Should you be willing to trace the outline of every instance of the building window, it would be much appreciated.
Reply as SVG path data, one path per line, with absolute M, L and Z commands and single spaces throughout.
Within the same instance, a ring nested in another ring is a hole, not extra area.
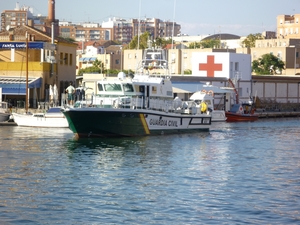
M 239 71 L 239 63 L 237 62 L 235 62 L 235 71 Z
M 60 53 L 60 65 L 64 64 L 63 63 L 63 53 Z
M 59 56 L 59 61 L 60 65 L 62 65 L 64 60 L 64 54 L 61 52 Z
M 278 58 L 281 59 L 282 59 L 282 52 L 279 51 L 277 55 Z
M 253 59 L 256 59 L 256 52 L 253 52 Z
M 69 65 L 72 65 L 73 63 L 73 56 L 74 55 L 70 54 Z
M 65 65 L 68 65 L 68 53 L 65 53 L 64 62 Z

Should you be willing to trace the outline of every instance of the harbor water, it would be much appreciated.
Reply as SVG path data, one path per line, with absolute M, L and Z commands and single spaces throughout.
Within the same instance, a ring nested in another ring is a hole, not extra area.
M 76 140 L 69 129 L 26 128 L 15 126 L 0 127 L 0 224 L 152 224 L 300 224 L 300 118 L 280 118 L 278 119 L 260 119 L 255 122 L 227 123 L 215 123 L 209 132 L 193 134 L 130 138 L 88 139 Z

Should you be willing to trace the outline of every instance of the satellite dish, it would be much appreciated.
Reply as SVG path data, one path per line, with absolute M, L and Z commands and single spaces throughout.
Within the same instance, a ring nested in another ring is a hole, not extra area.
M 10 27 L 10 25 L 7 25 L 6 28 L 7 31 L 9 31 Z

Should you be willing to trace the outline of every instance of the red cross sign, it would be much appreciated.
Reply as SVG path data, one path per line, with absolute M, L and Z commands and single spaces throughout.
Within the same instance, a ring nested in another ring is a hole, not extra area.
M 199 63 L 199 71 L 207 71 L 207 77 L 214 77 L 215 70 L 216 71 L 222 71 L 222 64 L 213 62 L 215 61 L 215 56 L 211 55 L 208 55 L 207 58 L 207 63 Z

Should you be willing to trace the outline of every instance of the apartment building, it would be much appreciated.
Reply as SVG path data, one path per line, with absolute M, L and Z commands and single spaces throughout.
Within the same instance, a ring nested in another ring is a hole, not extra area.
M 46 16 L 38 15 L 35 16 L 33 13 L 33 9 L 31 7 L 25 6 L 20 6 L 17 2 L 16 5 L 15 9 L 11 10 L 4 10 L 1 14 L 1 31 L 3 31 L 20 26 L 29 24 L 34 26 L 34 28 L 44 31 L 44 24 L 47 19 L 47 17 Z
M 158 37 L 165 37 L 169 38 L 176 35 L 180 34 L 181 26 L 175 22 L 165 21 L 156 18 L 134 19 L 127 20 L 119 18 L 114 17 L 107 20 L 109 21 L 104 21 L 101 25 L 97 23 L 91 23 L 73 24 L 70 22 L 59 22 L 59 30 L 60 36 L 73 39 L 77 41 L 86 41 L 111 40 L 116 41 L 122 44 L 128 44 L 132 39 L 134 37 L 145 32 L 149 32 L 152 38 L 154 39 Z
M 104 41 L 112 40 L 113 34 L 113 29 L 109 28 L 105 28 L 101 27 L 98 23 L 93 23 L 73 24 L 72 22 L 68 22 L 62 21 L 63 22 L 59 22 L 59 35 L 64 38 L 69 38 L 74 39 L 74 40 L 79 42 L 84 41 L 84 42 L 93 41 L 101 41 L 106 40 Z
M 137 36 L 140 33 L 149 32 L 151 36 L 155 39 L 155 38 L 160 37 L 168 38 L 179 35 L 181 32 L 181 26 L 175 22 L 165 21 L 155 18 L 147 18 L 139 20 L 137 19 L 132 19 L 131 21 L 133 28 L 133 36 Z
M 292 15 L 278 15 L 277 18 L 277 38 L 300 38 L 300 14 L 296 14 Z

